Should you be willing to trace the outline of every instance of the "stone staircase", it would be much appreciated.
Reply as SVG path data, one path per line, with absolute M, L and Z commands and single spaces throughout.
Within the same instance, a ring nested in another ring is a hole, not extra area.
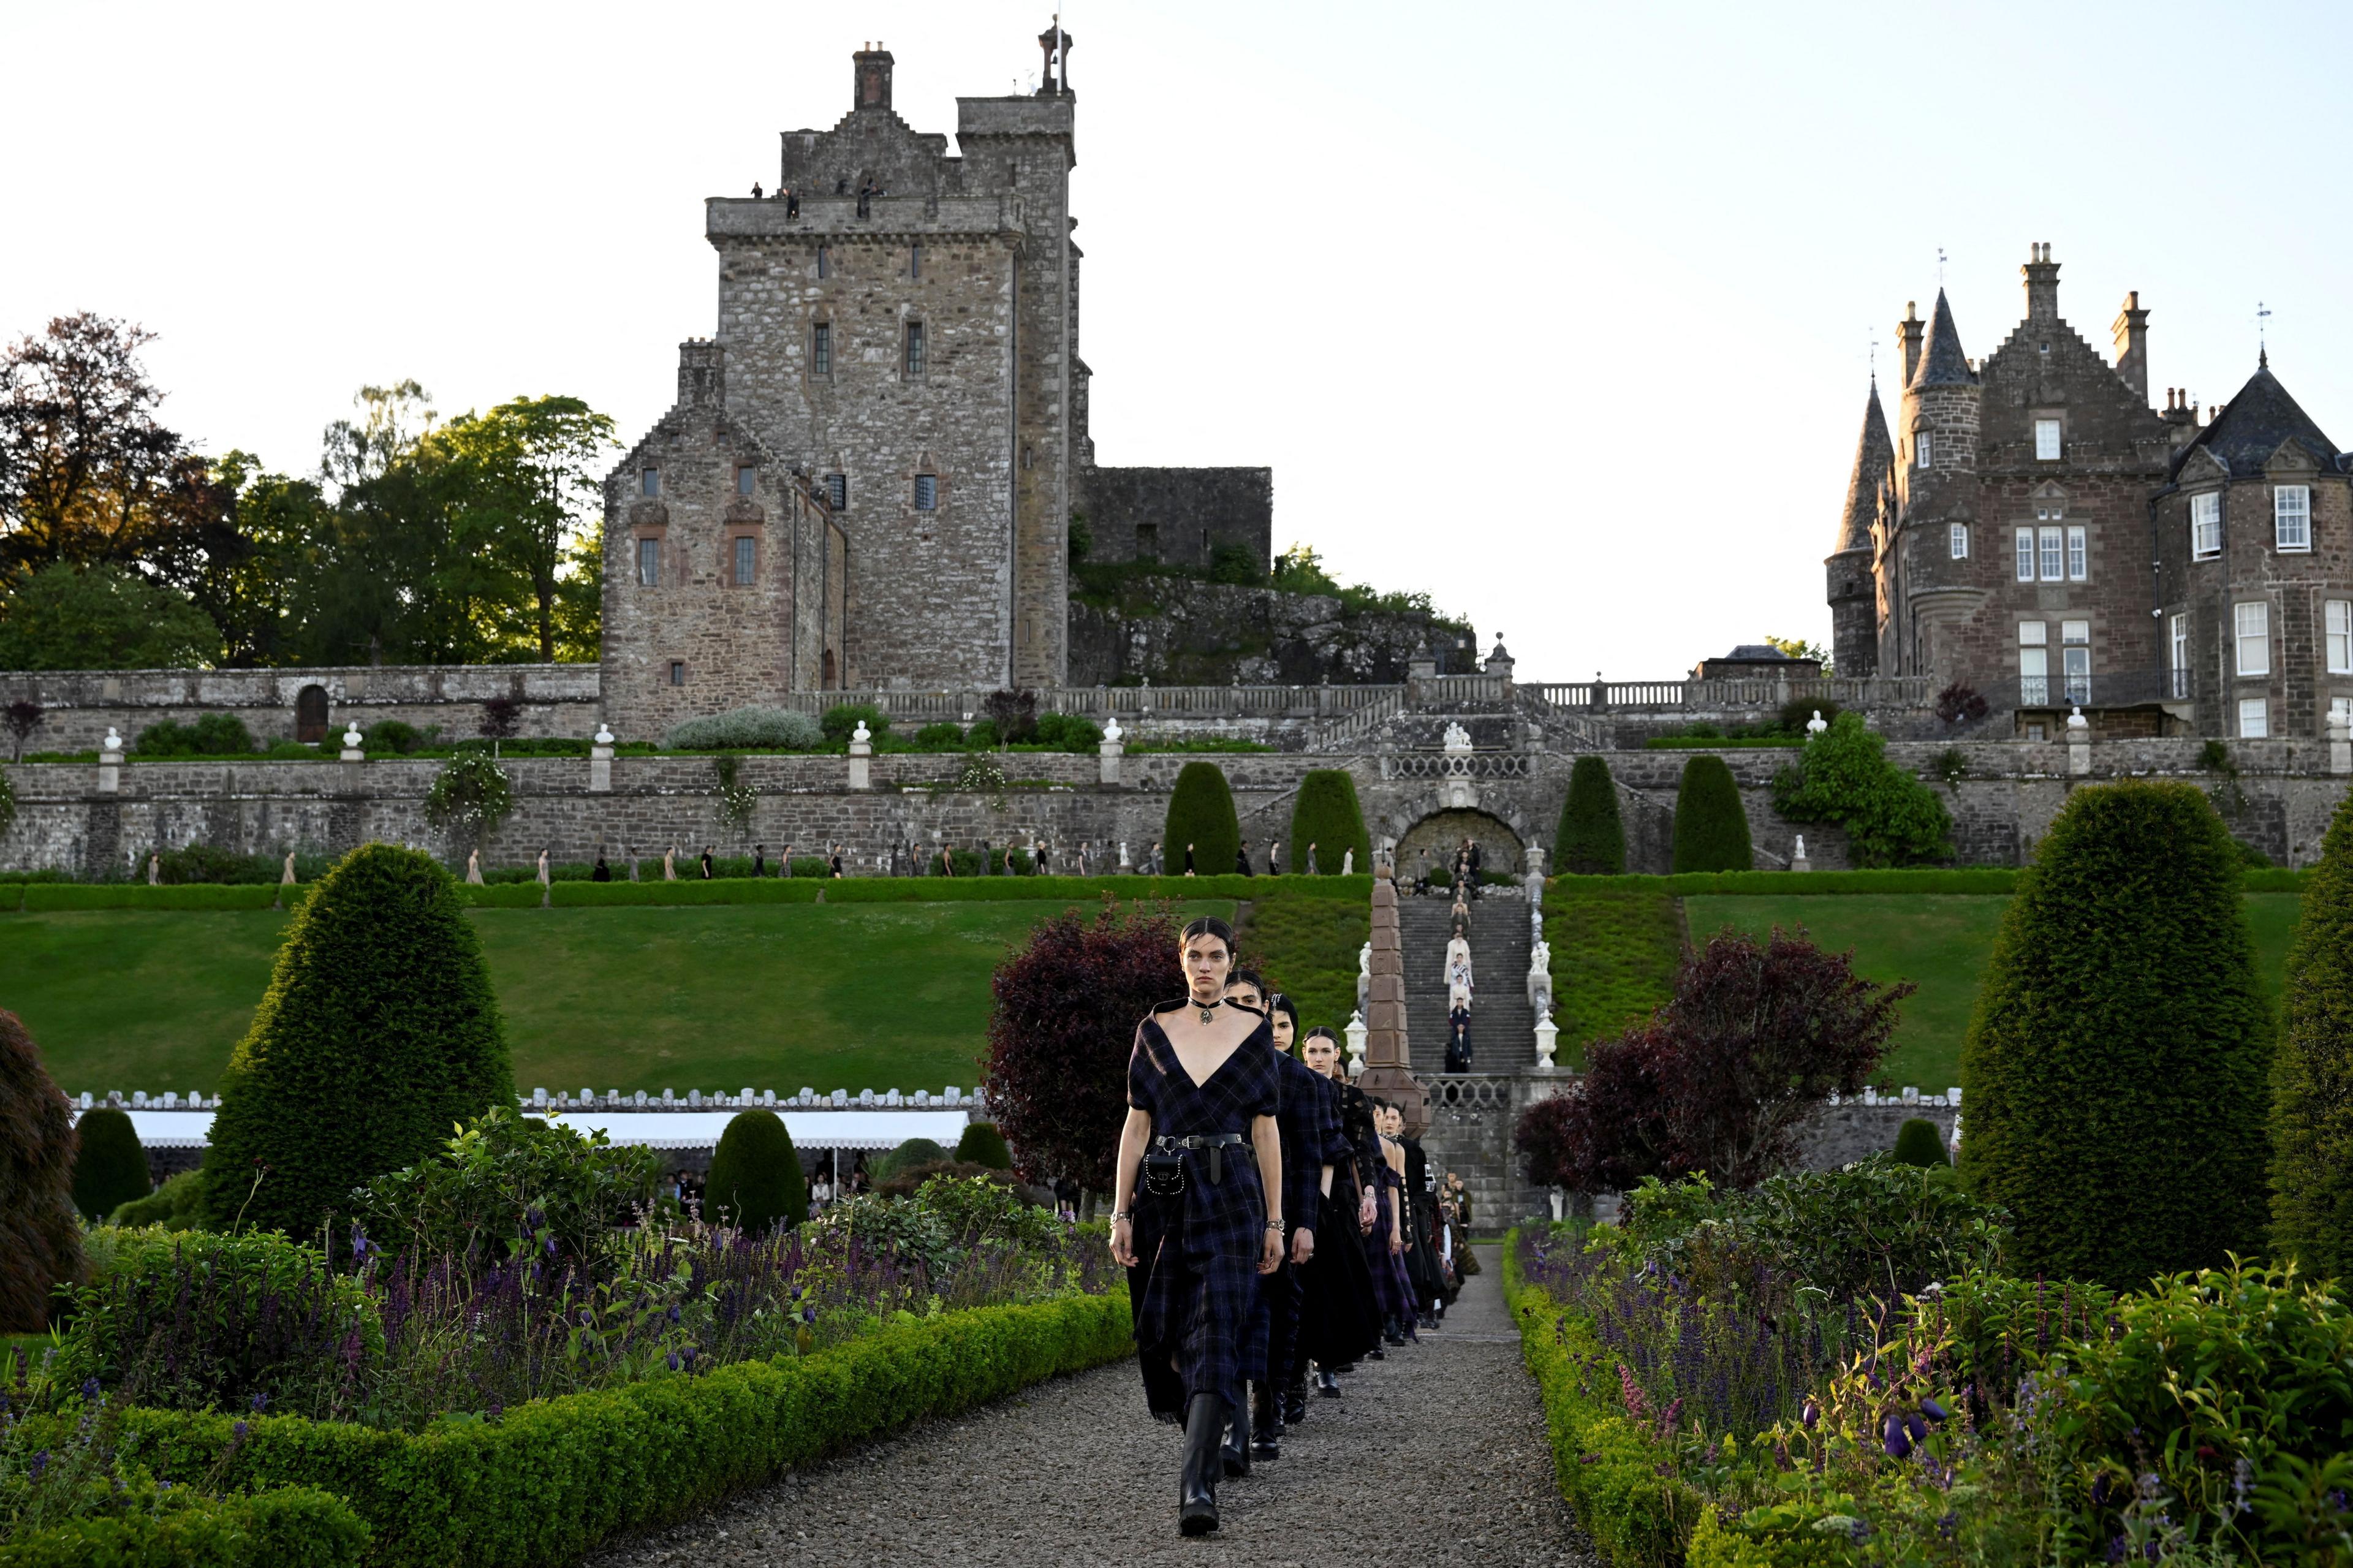
M 1483 1074 L 1525 1072 L 1535 1068 L 1534 1015 L 1525 996 L 1525 977 L 1530 959 L 1529 905 L 1516 889 L 1491 888 L 1471 906 L 1470 941 L 1474 984 L 1471 1036 L 1473 1072 Z M 1401 898 L 1398 905 L 1407 993 L 1407 1017 L 1412 1066 L 1417 1076 L 1427 1079 L 1443 1072 L 1448 997 L 1444 978 L 1445 951 L 1451 930 L 1451 901 L 1444 896 Z

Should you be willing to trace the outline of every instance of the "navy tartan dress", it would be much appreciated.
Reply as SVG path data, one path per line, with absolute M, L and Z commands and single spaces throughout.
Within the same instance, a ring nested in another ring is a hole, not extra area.
M 1209 1150 L 1185 1150 L 1186 1191 L 1175 1199 L 1155 1198 L 1137 1186 L 1134 1238 L 1140 1266 L 1130 1273 L 1132 1290 L 1141 1277 L 1134 1325 L 1148 1405 L 1155 1416 L 1180 1420 L 1193 1393 L 1220 1394 L 1236 1409 L 1246 1408 L 1244 1347 L 1259 1296 L 1257 1266 L 1262 1251 L 1267 1209 L 1249 1137 L 1251 1119 L 1278 1111 L 1277 1065 L 1270 1025 L 1263 1020 L 1202 1086 L 1192 1082 L 1154 1016 L 1139 1025 L 1129 1068 L 1129 1104 L 1151 1115 L 1153 1137 L 1240 1133 L 1245 1142 L 1222 1149 L 1222 1181 L 1211 1184 Z M 1155 1010 L 1155 1014 L 1190 1005 L 1181 1001 Z

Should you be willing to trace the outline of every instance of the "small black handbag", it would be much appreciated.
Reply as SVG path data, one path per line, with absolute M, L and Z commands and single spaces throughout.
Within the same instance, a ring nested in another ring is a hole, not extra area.
M 1187 1178 L 1182 1152 L 1176 1150 L 1154 1150 L 1145 1154 L 1142 1171 L 1142 1186 L 1146 1194 L 1160 1198 L 1171 1198 L 1181 1195 L 1186 1189 Z

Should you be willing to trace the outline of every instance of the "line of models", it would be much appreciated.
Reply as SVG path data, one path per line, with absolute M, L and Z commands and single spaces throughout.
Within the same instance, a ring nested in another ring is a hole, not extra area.
M 1322 1397 L 1341 1397 L 1340 1375 L 1434 1327 L 1459 1289 L 1458 1268 L 1475 1268 L 1459 1229 L 1469 1219 L 1459 1184 L 1440 1194 L 1396 1108 L 1370 1100 L 1345 1076 L 1334 1031 L 1317 1027 L 1300 1037 L 1297 1007 L 1248 970 L 1235 970 L 1233 933 L 1222 921 L 1201 918 L 1183 928 L 1179 955 L 1187 995 L 1154 1009 L 1135 1029 L 1116 1173 L 1111 1252 L 1129 1272 L 1140 1368 L 1150 1413 L 1184 1427 L 1179 1525 L 1190 1536 L 1217 1529 L 1219 1479 L 1250 1475 L 1253 1461 L 1278 1459 L 1286 1425 L 1307 1419 L 1309 1371 Z

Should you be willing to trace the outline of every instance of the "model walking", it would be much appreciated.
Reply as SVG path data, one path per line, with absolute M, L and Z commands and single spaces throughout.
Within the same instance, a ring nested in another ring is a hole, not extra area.
M 1257 1275 L 1274 1272 L 1282 1257 L 1281 1155 L 1276 1121 L 1278 1089 L 1269 1026 L 1263 1015 L 1224 1002 L 1225 983 L 1234 960 L 1231 931 L 1223 921 L 1202 918 L 1184 927 L 1178 953 L 1187 996 L 1155 1009 L 1138 1025 L 1129 1067 L 1129 1108 L 1120 1140 L 1110 1246 L 1114 1260 L 1128 1268 L 1147 1405 L 1156 1417 L 1185 1422 L 1179 1519 L 1182 1532 L 1196 1536 L 1218 1528 L 1217 1489 L 1225 1430 L 1243 1409 L 1242 1342 L 1257 1300 Z
M 1322 1117 L 1327 1127 L 1316 1247 L 1305 1272 L 1299 1352 L 1285 1395 L 1286 1419 L 1298 1422 L 1305 1417 L 1304 1363 L 1314 1362 L 1317 1390 L 1324 1398 L 1342 1396 L 1337 1374 L 1379 1345 L 1380 1327 L 1362 1239 L 1374 1219 L 1372 1194 L 1363 1180 L 1367 1172 L 1348 1135 L 1345 1096 L 1363 1102 L 1362 1091 L 1343 1079 L 1339 1041 L 1333 1029 L 1319 1027 L 1309 1032 L 1299 1047 L 1302 1062 L 1321 1078 Z M 1365 1137 L 1370 1138 L 1369 1116 L 1358 1110 Z

